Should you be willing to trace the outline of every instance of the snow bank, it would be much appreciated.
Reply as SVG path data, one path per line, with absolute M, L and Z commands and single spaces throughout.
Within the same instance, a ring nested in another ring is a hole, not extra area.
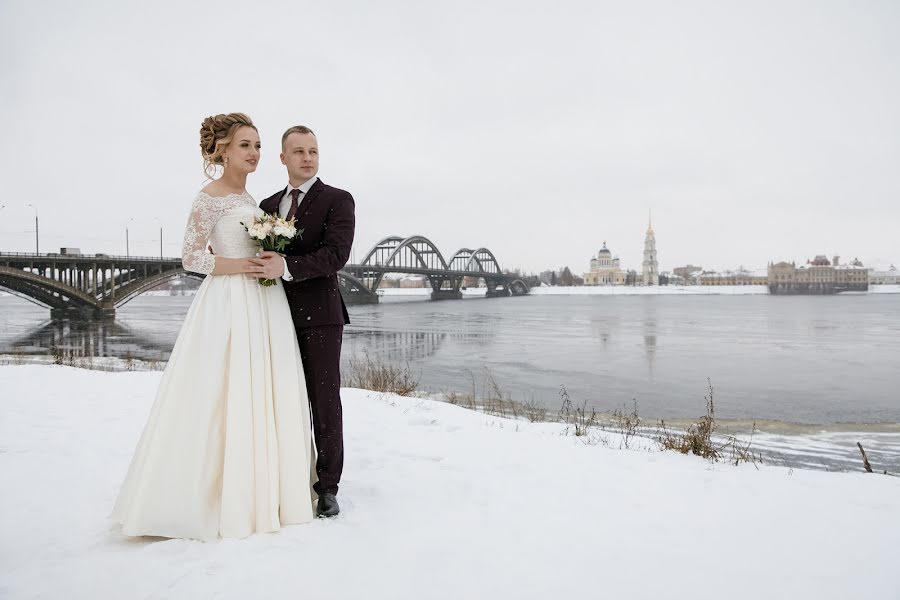
M 761 598 L 900 598 L 900 581 L 896 574 L 896 545 L 900 537 L 900 479 L 883 476 L 713 465 L 697 458 L 658 452 L 615 450 L 565 435 L 560 425 L 516 423 L 436 402 L 344 389 L 347 464 L 341 494 L 343 513 L 336 519 L 285 528 L 277 533 L 215 543 L 120 536 L 106 520 L 151 404 L 160 373 L 107 373 L 48 366 L 0 366 L 0 477 L 4 483 L 0 501 L 0 597 L 7 598 L 417 598 L 437 599 L 500 598 L 754 599 Z
M 900 293 L 900 285 L 886 284 L 882 284 L 878 285 L 869 285 L 868 289 L 869 293 L 881 293 L 886 294 L 895 293 Z
M 768 295 L 768 287 L 759 285 L 727 286 L 679 286 L 675 285 L 661 286 L 626 286 L 542 286 L 529 289 L 532 295 Z M 379 294 L 387 299 L 404 298 L 430 297 L 432 290 L 428 288 L 384 288 L 379 290 Z M 900 285 L 869 285 L 869 293 L 900 293 Z M 462 291 L 464 296 L 485 296 L 485 288 L 468 288 Z
M 674 285 L 658 286 L 622 286 L 543 286 L 531 288 L 531 294 L 538 295 L 729 295 L 768 294 L 767 286 L 754 285 L 734 286 L 678 286 Z

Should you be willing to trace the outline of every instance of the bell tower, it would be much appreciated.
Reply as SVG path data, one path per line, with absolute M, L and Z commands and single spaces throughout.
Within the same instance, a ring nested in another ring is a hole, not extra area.
M 648 226 L 645 236 L 644 247 L 643 261 L 642 265 L 643 269 L 642 278 L 643 285 L 659 286 L 659 272 L 655 236 L 652 226 L 652 213 L 649 213 Z

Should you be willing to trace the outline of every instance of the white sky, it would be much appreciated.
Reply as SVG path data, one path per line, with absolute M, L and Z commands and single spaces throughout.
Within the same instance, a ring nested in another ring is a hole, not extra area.
M 0 0 L 0 113 L 5 117 L 0 152 L 3 191 L 0 206 L 0 251 L 34 250 L 32 202 L 39 210 L 42 251 L 77 245 L 85 251 L 125 254 L 125 225 L 130 223 L 132 255 L 158 253 L 158 217 L 163 223 L 166 255 L 177 255 L 189 204 L 203 183 L 198 132 L 203 117 L 220 112 L 246 111 L 261 129 L 262 163 L 247 185 L 258 201 L 286 183 L 278 156 L 280 134 L 291 124 L 309 124 L 319 135 L 322 180 L 352 192 L 357 202 L 356 258 L 384 236 L 421 234 L 433 240 L 447 257 L 460 247 L 489 246 L 504 266 L 536 271 L 568 265 L 579 274 L 605 239 L 624 267 L 640 269 L 648 209 L 652 209 L 662 270 L 690 263 L 708 268 L 765 267 L 767 261 L 837 254 L 883 268 L 900 260 L 900 3 L 892 1 L 660 2 L 141 2 Z

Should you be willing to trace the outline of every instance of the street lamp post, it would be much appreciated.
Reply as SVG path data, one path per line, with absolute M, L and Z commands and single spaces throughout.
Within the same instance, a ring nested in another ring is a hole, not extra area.
M 159 231 L 160 253 L 160 258 L 162 261 L 163 257 L 163 228 L 162 223 L 159 218 L 155 218 L 155 219 L 159 224 L 160 228 Z
M 130 250 L 129 229 L 129 225 L 135 218 L 130 218 L 126 223 L 125 227 L 126 235 L 126 259 L 130 259 Z
M 28 206 L 34 209 L 35 215 L 35 236 L 36 250 L 36 254 L 39 254 L 39 229 L 38 210 L 33 204 L 29 203 Z

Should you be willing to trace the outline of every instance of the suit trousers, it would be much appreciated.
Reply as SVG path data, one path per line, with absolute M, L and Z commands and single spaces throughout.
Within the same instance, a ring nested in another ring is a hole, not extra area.
M 313 487 L 317 494 L 328 493 L 337 494 L 342 472 L 344 456 L 342 418 L 340 360 L 342 341 L 343 325 L 327 325 L 296 329 L 309 399 L 315 444 L 317 449 L 316 470 L 318 481 Z

